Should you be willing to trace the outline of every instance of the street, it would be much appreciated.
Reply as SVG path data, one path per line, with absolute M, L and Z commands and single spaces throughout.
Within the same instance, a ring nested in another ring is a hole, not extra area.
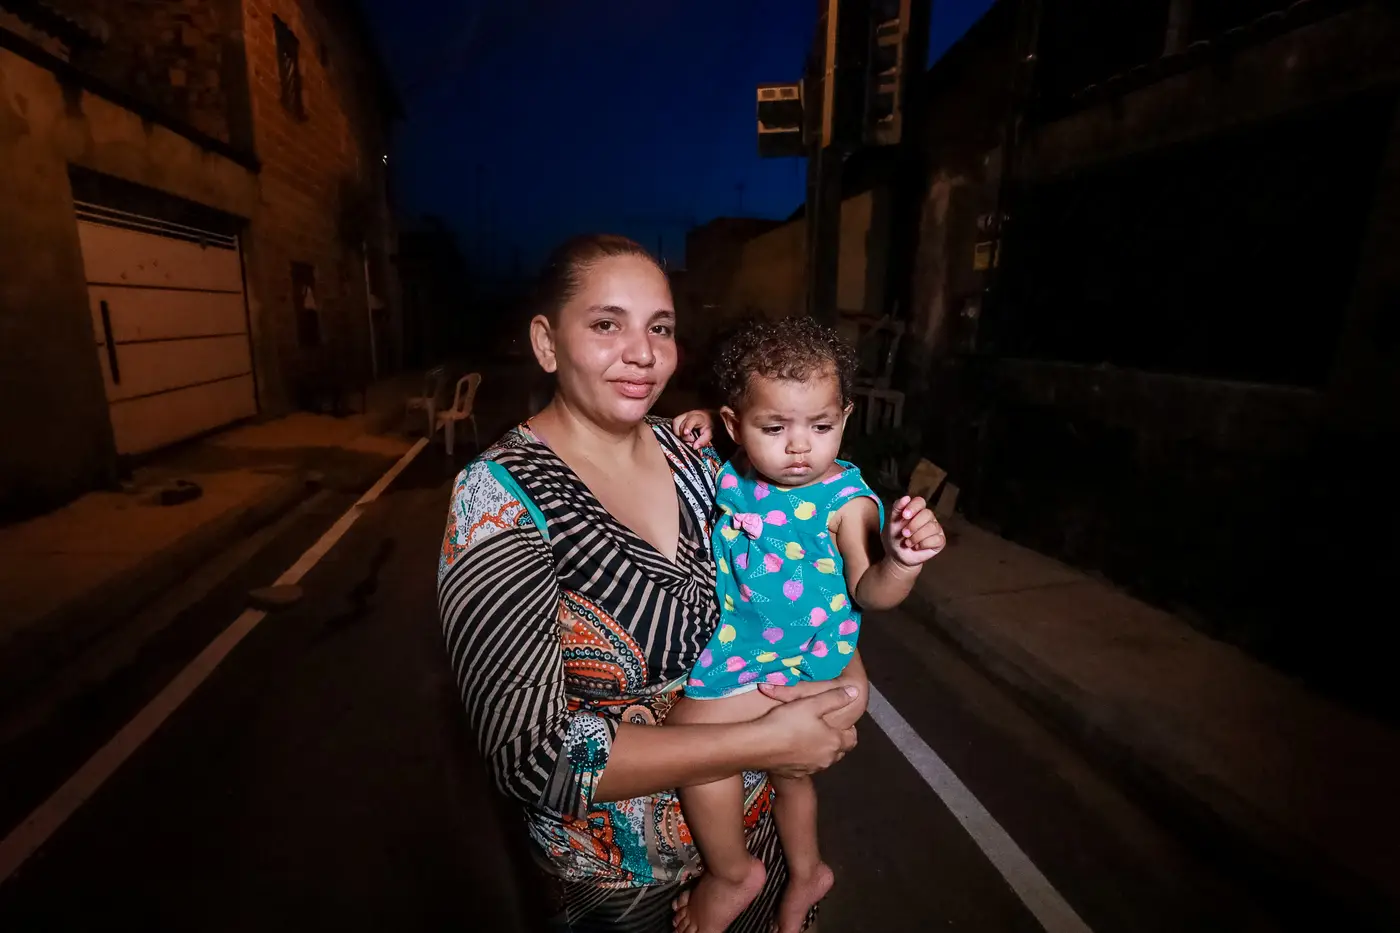
M 523 929 L 532 897 L 515 882 L 502 809 L 495 801 L 466 726 L 440 641 L 434 575 L 448 493 L 455 470 L 438 443 L 424 450 L 302 580 L 305 600 L 262 621 L 175 713 L 0 888 L 0 928 L 9 932 L 114 928 L 213 931 L 303 929 L 370 930 Z M 861 723 L 859 747 L 819 780 L 823 849 L 839 880 L 822 913 L 821 930 L 1121 931 L 1284 930 L 1305 925 L 1234 880 L 1233 874 L 1168 833 L 1118 788 L 927 629 L 911 610 L 872 615 L 860 646 L 877 692 L 917 736 L 889 736 L 873 715 Z M 147 702 L 196 652 L 240 615 L 245 589 L 271 583 L 355 501 L 349 494 L 321 493 L 278 527 L 252 556 L 185 611 L 179 635 L 143 655 L 138 673 L 91 704 L 78 730 L 71 718 L 0 767 L 0 814 L 7 834 Z M 915 765 L 920 741 L 942 761 L 1006 835 L 988 834 L 987 821 L 952 811 Z M 524 396 L 497 381 L 490 437 L 513 417 Z M 1007 857 L 1006 836 L 1025 858 Z

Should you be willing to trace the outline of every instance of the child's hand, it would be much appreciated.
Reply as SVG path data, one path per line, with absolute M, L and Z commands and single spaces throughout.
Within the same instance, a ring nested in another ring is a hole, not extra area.
M 707 410 L 692 410 L 675 417 L 672 423 L 673 432 L 695 450 L 699 450 L 711 444 L 713 439 L 713 418 Z
M 898 500 L 889 512 L 883 538 L 886 554 L 897 563 L 910 567 L 920 566 L 938 554 L 946 545 L 946 536 L 940 524 L 922 497 L 910 497 L 906 495 Z

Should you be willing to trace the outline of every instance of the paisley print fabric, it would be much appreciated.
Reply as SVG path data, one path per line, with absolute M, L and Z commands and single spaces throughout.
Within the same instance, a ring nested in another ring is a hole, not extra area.
M 560 930 L 670 931 L 669 899 L 702 868 L 676 797 L 672 791 L 615 803 L 594 799 L 620 724 L 661 725 L 718 621 L 710 537 L 718 459 L 688 450 L 659 419 L 651 424 L 672 469 L 681 515 L 679 548 L 674 563 L 610 516 L 568 467 L 523 424 L 470 464 L 455 483 L 439 564 L 440 608 L 448 654 L 480 748 L 502 792 L 519 802 Z M 745 774 L 745 816 L 750 848 L 769 864 L 769 886 L 731 930 L 766 931 L 786 874 L 770 813 L 773 791 L 763 774 Z

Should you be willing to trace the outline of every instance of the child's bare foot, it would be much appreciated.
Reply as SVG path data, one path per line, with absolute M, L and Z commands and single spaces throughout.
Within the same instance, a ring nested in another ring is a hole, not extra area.
M 674 901 L 675 913 L 672 926 L 679 933 L 723 933 L 755 898 L 763 887 L 767 875 L 761 860 L 752 857 L 742 874 L 726 879 L 708 870 L 703 874 L 692 890 L 683 893 Z
M 834 873 L 826 863 L 819 863 L 810 873 L 791 874 L 779 907 L 777 923 L 774 929 L 779 933 L 799 933 L 811 908 L 823 899 L 834 885 Z

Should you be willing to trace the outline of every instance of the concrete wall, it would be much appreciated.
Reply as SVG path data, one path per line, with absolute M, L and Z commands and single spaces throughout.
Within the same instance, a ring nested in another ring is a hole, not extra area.
M 722 322 L 729 288 L 747 242 L 782 225 L 779 221 L 754 218 L 718 217 L 688 232 L 686 238 L 685 275 L 672 276 L 673 295 L 678 311 L 678 337 L 692 346 L 703 347 Z
M 922 115 L 907 124 L 925 169 L 918 187 L 899 196 L 919 199 L 921 210 L 910 270 L 908 319 L 910 339 L 905 342 L 900 366 L 906 391 L 918 406 L 935 402 L 938 362 L 973 340 L 990 271 L 975 267 L 975 245 L 991 236 L 977 231 L 977 220 L 994 214 L 1001 175 L 1001 146 L 1010 99 L 1012 69 L 1015 59 L 1016 0 L 1000 0 L 927 74 L 920 89 Z
M 0 517 L 39 511 L 114 479 L 117 468 L 87 303 L 68 172 L 72 166 L 131 182 L 245 219 L 241 234 L 260 407 L 275 414 L 312 395 L 299 389 L 362 385 L 373 373 L 366 269 L 382 306 L 377 323 L 379 375 L 395 371 L 402 357 L 402 308 L 391 257 L 397 249 L 387 192 L 388 104 L 365 34 L 347 12 L 307 0 L 250 0 L 244 5 L 108 1 L 101 11 L 112 23 L 113 40 L 104 53 L 75 60 L 62 82 L 51 69 L 66 69 L 62 59 L 44 59 L 44 43 L 0 53 L 0 201 L 6 213 L 0 229 L 0 415 Z M 287 23 L 300 38 L 305 117 L 289 114 L 281 105 L 273 15 Z M 291 293 L 293 261 L 315 266 L 322 339 L 320 346 L 300 347 Z M 257 158 L 237 152 L 244 142 L 256 145 Z M 209 79 L 208 87 L 192 83 L 195 72 Z
M 51 72 L 8 51 L 0 50 L 0 204 L 4 204 L 4 222 L 0 224 L 0 399 L 0 439 L 0 516 L 37 511 L 114 478 L 115 465 L 110 428 L 88 305 L 69 180 L 70 164 L 146 185 L 241 216 L 250 216 L 257 206 L 257 178 L 245 168 L 96 95 L 62 87 Z
M 806 222 L 799 219 L 745 242 L 727 291 L 723 314 L 726 323 L 738 318 L 752 315 L 773 318 L 802 314 L 805 309 Z
M 806 222 L 800 218 L 744 242 L 733 266 L 722 304 L 707 318 L 713 332 L 740 318 L 752 315 L 773 318 L 804 314 L 806 310 L 805 272 L 807 259 Z M 880 215 L 882 192 L 869 191 L 847 198 L 842 205 L 838 268 L 837 303 L 842 315 L 879 314 L 883 312 L 883 264 L 886 251 L 884 229 L 873 222 Z
M 1400 29 L 1393 14 L 1372 3 L 1238 51 L 1222 51 L 1193 68 L 1041 126 L 1028 135 L 1017 166 L 1017 176 L 1031 182 L 1185 141 L 1326 102 L 1369 88 L 1391 84 L 1400 78 L 1400 62 L 1394 52 Z
M 1375 4 L 1239 48 L 1214 50 L 1186 70 L 1126 92 L 1112 93 L 1061 117 L 1029 127 L 1012 178 L 1034 192 L 1059 180 L 1141 165 L 1232 134 L 1254 140 L 1273 119 L 1289 114 L 1324 114 L 1368 94 L 1380 116 L 1375 131 L 1386 137 L 1375 184 L 1352 205 L 1364 219 L 1327 239 L 1360 238 L 1356 268 L 1314 308 L 1315 320 L 1274 325 L 1317 334 L 1325 376 L 1309 386 L 1124 368 L 1106 359 L 1008 358 L 999 351 L 997 295 L 1004 294 L 1018 260 L 1010 244 L 994 277 L 969 272 L 976 217 L 996 201 L 998 149 L 983 120 L 953 119 L 971 94 L 965 81 L 945 80 L 950 97 L 928 100 L 929 118 L 928 183 L 914 284 L 917 333 L 925 351 L 928 396 L 925 451 L 952 470 L 968 509 L 1009 536 L 1098 572 L 1192 618 L 1203 628 L 1338 692 L 1353 694 L 1383 682 L 1374 626 L 1366 604 L 1382 598 L 1398 552 L 1389 528 L 1395 514 L 1393 444 L 1400 416 L 1400 265 L 1400 106 L 1383 102 L 1400 81 L 1400 20 Z M 969 78 L 987 88 L 1004 81 L 1008 69 L 988 58 Z M 1040 321 L 1076 312 L 1069 297 L 1033 309 Z M 1315 265 L 1289 261 L 1267 275 L 1317 276 Z M 1108 254 L 1079 240 L 1086 266 L 1113 266 Z M 956 353 L 962 335 L 975 334 L 981 353 L 965 358 Z M 1099 300 L 1105 277 L 1083 276 L 1090 299 Z M 1017 187 L 1008 206 L 1014 224 L 1027 207 Z M 1256 329 L 1255 347 L 1270 347 L 1276 336 L 1265 324 Z M 1319 197 L 1350 187 L 1310 178 Z M 1101 344 L 1103 334 L 1078 328 L 1085 344 Z M 1374 172 L 1356 149 L 1354 175 Z M 1241 250 L 1259 241 L 1236 228 Z M 1335 352 L 1322 337 L 1341 329 Z M 1125 321 L 1145 309 L 1119 306 Z M 963 318 L 969 309 L 980 311 L 980 324 Z M 1225 183 L 1206 172 L 1197 184 Z M 989 283 L 989 308 L 978 306 Z

